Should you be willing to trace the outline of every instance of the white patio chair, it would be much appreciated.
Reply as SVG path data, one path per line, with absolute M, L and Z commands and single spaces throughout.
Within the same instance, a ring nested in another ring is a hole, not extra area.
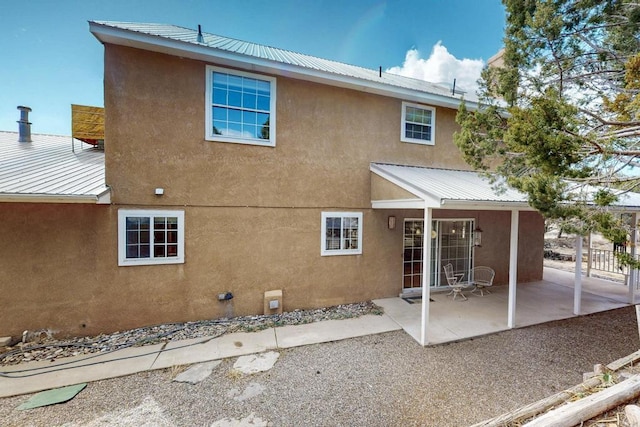
M 491 294 L 486 288 L 491 287 L 495 276 L 495 272 L 492 268 L 484 266 L 478 266 L 471 269 L 469 276 L 469 282 L 475 286 L 471 292 L 471 293 L 480 292 L 480 296 L 484 296 L 484 293 Z
M 463 273 L 454 273 L 452 264 L 450 263 L 443 267 L 449 288 L 452 290 L 448 295 L 453 295 L 453 301 L 459 295 L 466 301 L 467 299 L 462 290 L 472 285 L 468 282 L 463 282 L 462 279 L 464 275 Z

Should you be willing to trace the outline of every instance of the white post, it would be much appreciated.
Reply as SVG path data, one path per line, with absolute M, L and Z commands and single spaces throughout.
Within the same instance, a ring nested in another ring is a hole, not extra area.
M 587 264 L 586 277 L 591 277 L 592 252 L 592 233 L 590 230 L 587 237 L 588 238 L 587 257 Z
M 638 215 L 637 211 L 632 214 L 632 225 L 629 242 L 630 246 L 630 254 L 632 259 L 636 259 L 637 250 L 636 246 L 638 234 L 637 231 Z M 628 283 L 628 300 L 630 304 L 636 304 L 635 298 L 636 284 L 638 277 L 638 270 L 632 267 L 629 272 Z
M 574 309 L 573 313 L 576 315 L 579 315 L 581 311 L 582 278 L 582 257 L 583 253 L 582 248 L 582 236 L 577 234 L 575 245 L 576 249 L 575 254 L 576 258 L 575 263 L 574 288 Z
M 425 206 L 424 213 L 423 251 L 422 268 L 422 315 L 420 343 L 423 347 L 428 344 L 427 330 L 429 321 L 430 289 L 431 265 L 431 250 L 432 214 L 432 209 Z
M 638 327 L 638 331 L 640 335 L 640 306 L 636 305 L 635 307 L 637 323 Z
M 508 309 L 508 328 L 515 328 L 516 289 L 517 281 L 518 245 L 519 215 L 519 210 L 511 210 L 511 217 L 510 242 L 509 269 L 509 286 Z

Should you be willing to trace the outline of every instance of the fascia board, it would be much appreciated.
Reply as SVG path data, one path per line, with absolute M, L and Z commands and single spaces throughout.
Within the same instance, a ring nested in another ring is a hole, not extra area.
M 488 201 L 458 200 L 442 200 L 442 208 L 450 209 L 463 210 L 511 210 L 516 209 L 520 211 L 537 211 L 525 202 L 510 202 Z
M 424 209 L 425 205 L 424 200 L 420 199 L 398 199 L 394 200 L 371 200 L 372 208 L 377 209 Z
M 70 204 L 110 204 L 110 193 L 103 196 L 102 202 L 99 196 L 91 195 L 62 195 L 40 194 L 27 194 L 5 193 L 0 193 L 0 202 L 25 203 L 47 203 Z M 104 201 L 104 197 L 109 197 L 109 202 L 105 203 Z
M 442 107 L 457 109 L 462 101 L 458 98 L 452 98 L 441 95 L 428 93 L 352 77 L 330 73 L 275 61 L 221 50 L 214 48 L 161 37 L 107 26 L 98 23 L 90 22 L 90 31 L 100 42 L 130 47 L 198 60 L 219 65 L 239 68 L 245 70 L 293 78 L 366 92 L 410 101 L 419 102 Z M 476 110 L 478 106 L 477 102 L 471 101 L 465 101 L 468 109 L 472 111 Z

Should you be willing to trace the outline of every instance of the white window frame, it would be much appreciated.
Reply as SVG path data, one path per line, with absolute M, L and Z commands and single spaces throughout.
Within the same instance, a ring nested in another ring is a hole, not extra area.
M 362 212 L 322 212 L 321 219 L 321 256 L 344 255 L 357 255 L 362 254 L 363 219 L 363 215 Z M 340 248 L 338 249 L 326 249 L 326 223 L 328 218 L 340 218 L 344 221 L 344 218 L 358 218 L 358 247 L 354 249 L 347 249 L 343 248 L 345 238 L 343 234 L 345 228 L 341 225 Z
M 154 210 L 120 209 L 118 212 L 118 266 L 124 266 L 145 265 L 168 264 L 179 264 L 184 263 L 184 211 L 178 210 Z M 177 217 L 178 223 L 177 256 L 169 257 L 155 257 L 153 249 L 154 240 L 153 217 Z M 126 258 L 126 251 L 127 237 L 126 220 L 131 217 L 135 217 L 150 218 L 150 256 L 146 258 Z
M 436 108 L 430 107 L 420 104 L 405 102 L 403 100 L 402 105 L 401 133 L 401 142 L 420 144 L 425 145 L 435 145 L 436 114 Z M 431 111 L 431 140 L 426 140 L 414 138 L 410 138 L 406 136 L 406 115 L 407 107 L 411 107 L 429 111 Z
M 250 73 L 208 65 L 206 65 L 206 74 L 205 113 L 205 140 L 211 141 L 275 147 L 276 143 L 276 78 L 264 75 Z M 258 80 L 266 81 L 270 83 L 270 97 L 269 126 L 269 139 L 249 138 L 236 137 L 225 135 L 213 134 L 213 115 L 212 111 L 213 105 L 213 72 L 218 72 L 242 77 L 246 77 Z

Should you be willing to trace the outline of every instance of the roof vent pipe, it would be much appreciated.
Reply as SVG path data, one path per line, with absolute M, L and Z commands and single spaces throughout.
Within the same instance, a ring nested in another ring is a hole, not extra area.
M 197 42 L 200 43 L 204 43 L 204 40 L 200 24 L 198 24 L 198 29 Z
M 20 116 L 20 120 L 16 122 L 19 124 L 19 137 L 18 142 L 32 142 L 31 135 L 31 123 L 28 116 L 29 112 L 33 110 L 29 107 L 23 106 L 16 107 L 21 111 Z

